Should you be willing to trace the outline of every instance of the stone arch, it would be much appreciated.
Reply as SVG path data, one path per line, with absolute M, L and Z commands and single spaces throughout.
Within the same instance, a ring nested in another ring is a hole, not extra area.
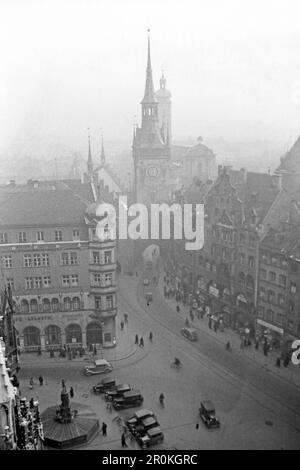
M 80 325 L 76 323 L 68 324 L 65 330 L 66 336 L 66 343 L 69 344 L 75 344 L 82 343 L 82 331 Z
M 43 298 L 42 304 L 43 306 L 43 312 L 50 312 L 51 310 L 50 300 L 47 298 Z
M 29 313 L 29 304 L 27 300 L 26 299 L 22 299 L 20 305 L 20 309 L 22 313 Z
M 102 346 L 103 340 L 103 336 L 102 327 L 100 323 L 96 322 L 92 322 L 87 325 L 86 332 L 87 345 L 88 347 L 92 344 L 101 344 Z
M 63 300 L 63 304 L 64 310 L 68 311 L 71 310 L 71 301 L 70 297 L 65 297 Z
M 50 324 L 52 325 L 48 325 L 45 329 L 45 340 L 46 346 L 51 347 L 61 347 L 61 332 L 60 328 L 56 325 Z
M 72 310 L 79 310 L 80 308 L 80 301 L 79 297 L 73 297 L 72 300 Z
M 28 326 L 23 329 L 24 348 L 28 351 L 37 349 L 41 346 L 40 329 L 34 326 Z
M 31 299 L 30 302 L 30 312 L 33 313 L 37 313 L 38 311 L 38 303 L 36 299 Z

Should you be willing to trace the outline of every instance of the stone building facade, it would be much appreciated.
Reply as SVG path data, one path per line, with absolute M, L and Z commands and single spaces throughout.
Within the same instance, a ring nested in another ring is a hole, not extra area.
M 115 319 L 117 312 L 116 256 L 116 240 L 111 240 L 108 232 L 101 241 L 96 235 L 97 220 L 95 209 L 96 190 L 92 183 L 72 182 L 72 186 L 65 183 L 62 190 L 60 184 L 49 189 L 17 187 L 12 190 L 3 189 L 0 194 L 1 200 L 0 247 L 2 283 L 11 286 L 14 301 L 15 321 L 21 351 L 60 349 L 64 345 L 85 347 L 96 344 L 102 347 L 113 347 L 116 343 Z

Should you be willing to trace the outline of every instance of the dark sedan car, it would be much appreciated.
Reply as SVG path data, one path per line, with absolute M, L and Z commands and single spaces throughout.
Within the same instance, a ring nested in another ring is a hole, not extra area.
M 110 390 L 114 390 L 117 386 L 115 379 L 109 378 L 105 378 L 100 382 L 93 386 L 93 391 L 96 395 L 97 394 L 103 393 Z
M 128 408 L 136 407 L 140 406 L 143 402 L 144 399 L 139 390 L 132 390 L 124 393 L 122 397 L 114 399 L 113 400 L 113 406 L 116 410 Z
M 118 384 L 114 390 L 109 390 L 106 392 L 105 393 L 105 399 L 110 401 L 115 399 L 117 398 L 121 398 L 124 394 L 125 393 L 130 391 L 131 390 L 131 386 L 128 384 Z
M 207 428 L 219 428 L 220 426 L 220 422 L 216 417 L 214 404 L 210 401 L 208 400 L 206 401 L 202 401 L 200 407 L 199 412 L 200 416 Z
M 134 415 L 129 418 L 126 422 L 127 426 L 129 427 L 136 426 L 140 423 L 145 419 L 149 417 L 155 417 L 155 415 L 153 411 L 146 409 L 141 409 L 134 413 Z

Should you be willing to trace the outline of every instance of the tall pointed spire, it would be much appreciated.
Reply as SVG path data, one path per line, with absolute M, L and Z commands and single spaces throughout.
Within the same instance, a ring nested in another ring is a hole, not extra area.
M 87 163 L 88 173 L 90 176 L 93 172 L 93 164 L 91 152 L 90 137 L 90 130 L 88 127 L 88 148 L 89 146 L 88 153 L 88 159 Z
M 102 142 L 101 147 L 101 165 L 103 165 L 104 166 L 106 162 L 105 152 L 104 150 L 103 135 L 103 131 L 101 131 Z
M 148 28 L 148 55 L 147 59 L 146 80 L 144 97 L 141 103 L 156 103 L 157 101 L 154 94 L 154 90 L 152 72 L 151 62 L 150 43 L 150 31 Z

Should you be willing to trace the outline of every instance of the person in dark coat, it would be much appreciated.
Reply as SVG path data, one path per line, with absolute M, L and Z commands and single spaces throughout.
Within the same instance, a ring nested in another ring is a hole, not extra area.
M 144 341 L 142 337 L 141 336 L 139 346 L 142 347 L 144 347 Z
M 39 382 L 41 387 L 43 385 L 43 381 L 44 381 L 42 376 L 39 376 Z
M 102 428 L 102 432 L 103 436 L 107 436 L 107 425 L 104 421 L 102 425 L 102 426 L 101 430 Z
M 120 324 L 121 330 L 122 332 L 124 328 L 124 323 L 122 320 Z
M 121 438 L 122 449 L 123 448 L 124 448 L 128 447 L 126 441 L 125 434 L 123 431 Z
M 74 396 L 74 390 L 72 386 L 70 389 L 70 397 L 73 398 Z
M 139 339 L 137 333 L 135 336 L 135 344 L 139 344 Z

